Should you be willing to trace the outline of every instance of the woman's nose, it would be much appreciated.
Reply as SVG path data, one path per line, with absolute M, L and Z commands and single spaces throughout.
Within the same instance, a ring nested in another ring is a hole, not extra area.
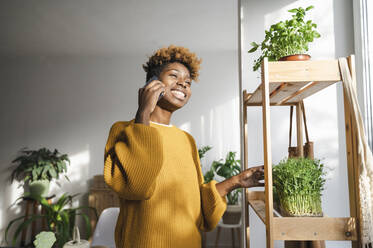
M 185 89 L 186 87 L 186 82 L 184 81 L 178 81 L 177 84 L 183 86 Z

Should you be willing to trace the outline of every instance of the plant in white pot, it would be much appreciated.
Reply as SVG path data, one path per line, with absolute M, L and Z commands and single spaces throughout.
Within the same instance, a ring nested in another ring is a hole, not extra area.
M 229 151 L 224 162 L 222 158 L 218 161 L 213 161 L 211 168 L 208 172 L 205 173 L 205 179 L 207 178 L 211 181 L 214 177 L 215 173 L 220 176 L 226 179 L 233 177 L 241 172 L 240 160 L 235 160 L 236 152 Z M 223 216 L 223 223 L 228 224 L 236 224 L 240 222 L 241 216 L 241 206 L 239 203 L 239 196 L 242 192 L 241 189 L 237 189 L 230 192 L 227 196 L 227 209 Z
M 67 172 L 67 165 L 70 161 L 67 154 L 60 154 L 56 148 L 53 152 L 46 148 L 42 148 L 38 150 L 29 150 L 23 149 L 19 152 L 22 154 L 15 158 L 12 162 L 14 168 L 11 175 L 11 181 L 17 180 L 23 183 L 24 186 L 28 186 L 30 192 L 25 192 L 26 194 L 28 193 L 33 196 L 41 196 L 45 197 L 49 192 L 49 188 L 50 182 L 54 179 L 58 179 L 60 174 Z M 70 179 L 65 175 L 66 180 Z

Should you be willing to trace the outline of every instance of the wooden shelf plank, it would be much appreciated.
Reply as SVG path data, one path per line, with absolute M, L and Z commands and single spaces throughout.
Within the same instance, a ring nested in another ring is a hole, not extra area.
M 258 216 L 263 222 L 265 225 L 266 221 L 266 216 L 265 199 L 265 195 L 264 191 L 247 191 L 246 198 L 247 199 L 249 204 L 253 209 Z M 274 213 L 273 217 L 274 216 L 275 217 L 279 216 Z
M 265 209 L 265 205 L 264 201 L 258 200 L 249 200 L 249 204 L 253 209 L 254 211 L 262 221 L 265 225 L 266 221 L 265 214 L 266 216 Z
M 304 82 L 282 83 L 273 83 L 269 84 L 270 96 L 270 102 L 271 106 L 281 106 L 292 105 L 296 104 L 306 98 L 328 87 L 336 82 Z M 257 89 L 252 94 L 248 93 L 245 102 L 246 106 L 262 106 L 262 90 L 260 84 Z
M 331 217 L 284 217 L 277 215 L 274 211 L 274 239 L 277 240 L 357 240 L 356 222 L 354 217 L 333 218 Z M 265 196 L 264 191 L 246 191 L 246 198 L 248 203 L 261 220 L 266 224 L 265 203 Z
M 302 82 L 298 83 L 283 83 L 286 85 L 280 89 L 275 95 L 273 91 L 270 96 L 270 102 L 273 103 L 277 103 L 282 102 L 282 101 L 287 99 L 293 95 L 306 85 L 310 82 Z
M 257 89 L 254 92 L 250 98 L 247 102 L 248 103 L 262 103 L 262 89 L 260 84 Z M 270 93 L 277 89 L 282 83 L 274 83 L 269 85 L 269 91 Z
M 295 96 L 289 99 L 288 102 L 299 102 L 307 97 L 308 97 L 318 92 L 331 85 L 335 83 L 336 82 L 312 82 L 312 83 L 308 85 L 303 89 Z
M 337 82 L 299 82 L 295 83 L 270 83 L 271 96 L 270 100 L 271 106 L 281 106 L 294 105 L 306 98 L 330 86 Z M 246 94 L 251 96 L 245 102 L 246 106 L 262 106 L 261 84 L 255 91 L 255 92 L 251 94 Z M 282 88 L 279 90 L 277 89 Z
M 274 236 L 275 240 L 357 240 L 356 225 L 355 218 L 351 217 L 341 218 L 319 217 L 280 217 L 274 218 Z
M 271 83 L 294 82 L 326 81 L 335 81 L 333 82 L 341 81 L 341 76 L 340 74 L 338 60 L 318 60 L 314 61 L 292 61 L 270 62 L 268 63 L 269 81 Z

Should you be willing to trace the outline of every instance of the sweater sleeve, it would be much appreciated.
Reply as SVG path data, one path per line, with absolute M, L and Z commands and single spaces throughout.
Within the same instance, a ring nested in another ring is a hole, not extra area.
M 201 167 L 200 160 L 196 144 L 192 136 L 186 132 L 192 146 L 193 156 L 196 168 L 199 178 L 200 185 L 201 205 L 201 211 L 202 215 L 201 220 L 199 227 L 200 230 L 205 232 L 212 231 L 216 227 L 223 215 L 226 210 L 227 206 L 227 202 L 226 198 L 220 195 L 216 188 L 217 181 L 213 180 L 208 183 L 204 183 L 204 179 Z
M 200 185 L 201 190 L 202 212 L 203 217 L 202 222 L 199 228 L 203 231 L 207 232 L 212 230 L 216 227 L 223 215 L 226 210 L 227 206 L 227 202 L 225 197 L 221 197 L 215 186 L 217 182 L 213 179 L 211 182 L 204 184 Z
M 153 127 L 138 123 L 132 122 L 117 122 L 113 124 L 110 130 L 108 139 L 105 147 L 104 170 L 104 178 L 109 187 L 113 189 L 122 198 L 130 200 L 142 200 L 149 199 L 152 195 L 156 187 L 157 181 L 157 177 L 161 169 L 163 161 L 163 151 L 161 137 L 157 130 Z

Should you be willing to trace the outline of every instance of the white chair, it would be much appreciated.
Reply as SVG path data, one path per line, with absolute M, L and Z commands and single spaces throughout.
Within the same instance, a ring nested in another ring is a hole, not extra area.
M 115 228 L 118 216 L 119 216 L 119 208 L 108 208 L 103 210 L 100 216 L 98 221 L 93 235 L 92 240 L 91 246 L 103 246 L 109 248 L 115 248 L 115 243 L 114 236 Z

